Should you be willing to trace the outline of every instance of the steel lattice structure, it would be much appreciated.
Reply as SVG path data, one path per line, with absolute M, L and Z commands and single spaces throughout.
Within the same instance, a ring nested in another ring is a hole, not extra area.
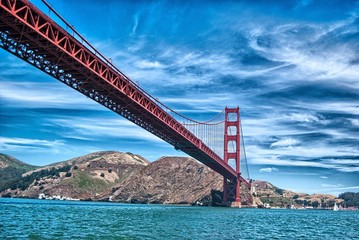
M 125 75 L 90 45 L 85 43 L 68 32 L 47 16 L 27 0 L 0 0 L 0 46 L 4 49 L 60 81 L 148 131 L 203 163 L 220 174 L 231 183 L 238 186 L 241 181 L 247 183 L 240 175 L 239 169 L 235 170 L 200 139 L 172 116 L 168 108 L 146 92 Z M 240 188 L 236 187 L 237 196 Z

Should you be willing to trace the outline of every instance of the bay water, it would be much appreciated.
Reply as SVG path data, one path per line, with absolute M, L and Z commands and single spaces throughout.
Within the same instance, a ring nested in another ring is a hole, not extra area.
M 207 239 L 325 239 L 329 240 L 336 239 L 359 239 L 359 211 L 301 210 L 271 209 L 239 209 L 215 207 L 205 207 L 162 205 L 129 204 L 96 202 L 80 202 L 30 199 L 16 199 L 0 198 L 0 239 Z

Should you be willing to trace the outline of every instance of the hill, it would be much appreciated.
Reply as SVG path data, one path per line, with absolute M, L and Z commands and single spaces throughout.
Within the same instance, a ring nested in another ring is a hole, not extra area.
M 131 153 L 124 153 L 112 151 L 97 152 L 65 161 L 41 167 L 35 167 L 24 163 L 7 155 L 1 154 L 0 159 L 1 169 L 0 196 L 7 197 L 15 197 L 36 198 L 40 195 L 49 198 L 56 198 L 137 203 L 183 204 L 216 205 L 221 204 L 223 195 L 222 189 L 223 179 L 220 175 L 192 158 L 182 157 L 163 157 L 151 163 L 142 157 Z M 316 194 L 296 193 L 292 191 L 279 188 L 268 182 L 257 180 L 252 182 L 252 194 L 243 186 L 241 193 L 242 205 L 256 205 L 260 207 L 328 208 L 333 207 L 334 203 L 345 206 L 357 206 L 358 194 L 347 193 L 339 197 L 327 194 Z
M 222 186 L 223 178 L 218 174 L 204 165 L 199 163 L 192 158 L 182 157 L 163 157 L 143 168 L 138 174 L 131 177 L 113 187 L 110 192 L 106 192 L 99 198 L 103 200 L 109 198 L 113 201 L 137 203 L 153 203 L 176 204 L 194 204 L 207 205 L 212 203 L 212 195 L 216 192 L 222 191 Z M 221 196 L 218 196 L 217 202 L 221 202 Z
M 0 154 L 0 192 L 6 189 L 11 187 L 13 183 L 19 181 L 19 179 L 21 179 L 23 173 L 24 173 L 31 170 L 36 168 L 36 167 L 25 163 L 5 154 Z
M 219 205 L 222 200 L 222 186 L 223 178 L 212 170 L 191 158 L 181 157 L 163 157 L 154 162 L 150 163 L 141 156 L 130 153 L 124 153 L 110 151 L 106 152 L 97 152 L 80 157 L 34 169 L 23 174 L 22 178 L 15 181 L 11 187 L 1 192 L 2 196 L 37 198 L 41 194 L 42 196 L 71 199 L 128 202 L 135 203 L 193 204 L 208 205 L 215 201 Z M 242 194 L 245 203 L 251 203 L 250 196 L 247 190 L 247 194 Z
M 129 153 L 123 153 L 111 151 L 93 153 L 66 161 L 49 165 L 32 170 L 23 174 L 23 177 L 19 180 L 9 189 L 4 192 L 3 195 L 15 197 L 24 197 L 37 198 L 41 193 L 47 196 L 62 196 L 67 198 L 82 199 L 92 199 L 115 184 L 124 180 L 148 164 L 147 160 L 140 156 Z
M 37 168 L 34 166 L 30 165 L 18 160 L 15 158 L 5 154 L 0 153 L 0 169 L 11 168 L 21 169 L 27 171 Z
M 292 191 L 278 188 L 270 183 L 269 182 L 256 180 L 252 183 L 254 199 L 257 206 L 262 207 L 270 207 L 268 206 L 277 207 L 288 208 L 292 207 L 297 208 L 329 208 L 333 207 L 335 203 L 340 205 L 343 201 L 343 200 L 333 195 L 327 194 L 316 194 L 296 193 Z

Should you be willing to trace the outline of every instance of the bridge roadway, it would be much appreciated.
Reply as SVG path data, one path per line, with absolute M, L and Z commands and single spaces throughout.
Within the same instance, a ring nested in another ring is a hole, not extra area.
M 151 96 L 132 81 L 119 70 L 115 66 L 92 47 L 87 41 L 69 33 L 29 2 L 25 0 L 0 0 L 0 46 L 11 53 L 64 83 L 70 87 L 92 99 L 150 132 L 172 145 L 177 149 L 181 150 L 201 162 L 228 179 L 246 181 L 231 167 L 219 156 L 180 123 L 169 114 L 169 109 Z M 70 98 L 68 104 L 72 104 Z

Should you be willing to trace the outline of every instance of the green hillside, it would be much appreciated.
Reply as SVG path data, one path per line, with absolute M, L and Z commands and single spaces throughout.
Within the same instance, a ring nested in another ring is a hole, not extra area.
M 19 181 L 21 178 L 23 173 L 30 171 L 37 168 L 36 166 L 33 166 L 20 161 L 12 157 L 5 154 L 0 153 L 0 191 L 4 190 L 11 187 L 12 183 Z

